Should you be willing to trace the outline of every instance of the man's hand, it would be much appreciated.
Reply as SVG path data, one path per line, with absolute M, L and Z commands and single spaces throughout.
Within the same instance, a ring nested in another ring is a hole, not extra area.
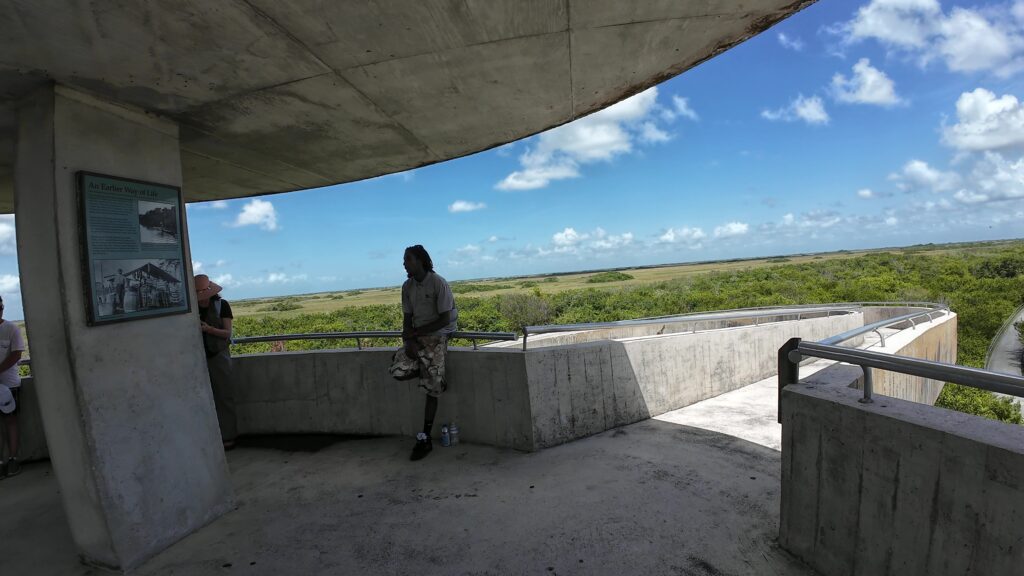
M 201 321 L 201 331 L 204 333 L 209 333 L 209 329 L 212 327 L 204 321 Z
M 406 355 L 410 358 L 416 358 L 420 349 L 418 341 L 414 337 L 410 337 L 404 339 L 404 347 Z

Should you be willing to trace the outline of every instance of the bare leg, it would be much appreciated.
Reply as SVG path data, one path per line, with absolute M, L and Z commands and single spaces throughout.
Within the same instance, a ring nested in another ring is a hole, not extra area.
M 13 414 L 3 417 L 5 423 L 7 442 L 9 450 L 9 457 L 14 457 L 15 459 L 18 455 L 19 443 L 19 434 L 17 416 Z

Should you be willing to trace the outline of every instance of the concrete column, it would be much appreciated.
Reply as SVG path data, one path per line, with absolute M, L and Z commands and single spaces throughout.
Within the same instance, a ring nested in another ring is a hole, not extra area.
M 220 440 L 195 312 L 93 327 L 86 326 L 86 307 L 75 173 L 82 170 L 179 186 L 182 182 L 177 124 L 58 86 L 39 91 L 20 108 L 15 171 L 15 207 L 22 290 L 33 368 L 51 456 L 75 542 L 84 560 L 112 568 L 129 569 L 225 512 L 231 505 L 231 488 Z M 186 276 L 192 278 L 186 229 L 184 233 Z

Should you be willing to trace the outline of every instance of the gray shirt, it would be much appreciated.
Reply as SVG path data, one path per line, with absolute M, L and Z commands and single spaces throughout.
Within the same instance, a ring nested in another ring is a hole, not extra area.
M 452 291 L 447 282 L 440 276 L 433 272 L 428 272 L 421 282 L 417 282 L 414 278 L 410 278 L 402 285 L 402 305 L 404 314 L 412 314 L 412 326 L 417 327 L 429 324 L 437 320 L 442 313 L 450 311 L 450 323 L 446 326 L 435 332 L 435 334 L 447 334 L 456 331 L 457 312 Z

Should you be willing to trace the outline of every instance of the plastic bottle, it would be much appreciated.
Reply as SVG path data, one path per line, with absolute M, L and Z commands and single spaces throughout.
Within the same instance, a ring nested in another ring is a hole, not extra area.
M 459 444 L 459 428 L 455 423 L 451 423 L 448 427 L 449 440 L 451 446 L 455 446 Z
M 450 432 L 448 426 L 442 426 L 441 431 L 441 444 L 443 447 L 447 447 L 451 445 L 450 436 Z

